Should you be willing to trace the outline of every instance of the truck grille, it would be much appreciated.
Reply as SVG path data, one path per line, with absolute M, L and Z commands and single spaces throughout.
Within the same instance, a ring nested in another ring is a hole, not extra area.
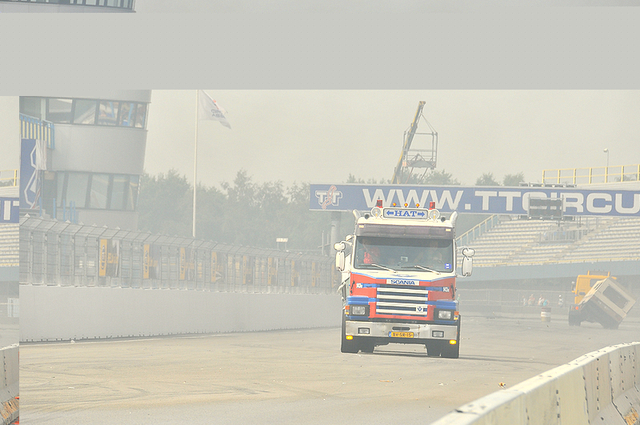
M 376 314 L 427 316 L 428 290 L 424 287 L 388 286 L 381 286 L 377 288 L 377 293 Z

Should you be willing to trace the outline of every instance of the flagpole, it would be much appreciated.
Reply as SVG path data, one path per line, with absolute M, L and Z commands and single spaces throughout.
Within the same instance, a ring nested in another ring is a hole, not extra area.
M 193 192 L 193 208 L 192 231 L 192 237 L 195 238 L 196 234 L 196 199 L 197 177 L 197 151 L 198 129 L 199 95 L 199 90 L 196 90 L 196 97 L 195 130 L 194 153 L 194 174 L 193 183 L 194 187 Z

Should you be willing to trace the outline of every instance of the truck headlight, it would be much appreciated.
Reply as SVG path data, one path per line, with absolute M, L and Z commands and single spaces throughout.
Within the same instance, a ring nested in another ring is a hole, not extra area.
M 353 305 L 350 307 L 350 311 L 351 315 L 358 315 L 362 316 L 366 315 L 367 306 L 363 305 Z
M 453 318 L 453 311 L 449 310 L 439 310 L 438 313 L 438 319 L 445 320 L 452 320 Z

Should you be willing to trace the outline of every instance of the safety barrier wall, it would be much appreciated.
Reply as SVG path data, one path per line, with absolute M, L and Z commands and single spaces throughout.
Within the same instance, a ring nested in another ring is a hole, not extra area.
M 18 412 L 19 404 L 18 398 L 19 382 L 19 352 L 18 344 L 0 349 L 0 359 L 2 362 L 0 369 L 0 414 L 3 425 L 10 424 L 18 419 L 19 411 Z
M 330 257 L 309 254 L 222 244 L 189 238 L 171 237 L 142 232 L 83 225 L 37 217 L 23 216 L 20 223 L 20 342 L 40 341 L 264 330 L 339 326 L 341 301 L 335 289 L 339 276 Z
M 609 425 L 628 425 L 638 423 L 640 408 L 640 373 L 640 342 L 607 347 L 587 354 L 573 361 L 518 384 L 512 388 L 499 391 L 462 406 L 434 423 L 432 425 L 463 425 L 467 424 L 484 425 L 526 425 L 544 424 L 581 425 L 591 423 L 601 423 Z
M 331 327 L 340 326 L 341 299 L 338 294 L 248 293 L 215 292 L 180 290 L 150 290 L 126 288 L 77 287 L 59 287 L 28 285 L 20 285 L 20 341 L 25 342 L 154 336 L 167 335 L 255 331 Z
M 71 223 L 37 217 L 23 216 L 20 222 L 20 283 L 54 286 L 136 288 L 147 289 L 177 289 L 220 292 L 314 293 L 333 293 L 339 276 L 330 257 L 318 255 L 224 244 L 201 240 Z

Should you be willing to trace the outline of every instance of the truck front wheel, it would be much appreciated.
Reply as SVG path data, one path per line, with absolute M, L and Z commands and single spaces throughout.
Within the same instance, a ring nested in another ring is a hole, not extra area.
M 359 350 L 355 339 L 349 340 L 346 339 L 346 319 L 343 314 L 342 321 L 342 329 L 341 336 L 342 334 L 341 343 L 341 353 L 357 353 Z
M 459 358 L 459 339 L 458 341 L 455 345 L 447 344 L 447 345 L 443 347 L 441 354 L 442 357 L 447 358 Z
M 580 325 L 582 321 L 580 312 L 573 309 L 570 309 L 568 314 L 568 318 L 569 326 L 580 326 Z
M 441 341 L 433 341 L 426 344 L 427 356 L 432 357 L 437 357 L 441 355 L 442 349 L 442 345 Z
M 461 318 L 459 318 L 457 326 L 457 336 L 455 344 L 451 344 L 447 341 L 444 341 L 444 345 L 442 346 L 441 353 L 442 358 L 459 358 L 459 354 L 461 335 Z

